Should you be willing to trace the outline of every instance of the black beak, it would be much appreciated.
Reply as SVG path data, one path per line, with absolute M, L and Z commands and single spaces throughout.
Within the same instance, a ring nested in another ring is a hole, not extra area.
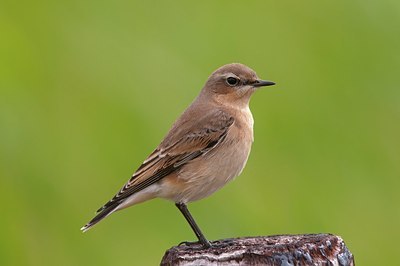
M 275 82 L 262 80 L 256 80 L 253 84 L 254 87 L 258 87 L 267 86 L 275 85 Z

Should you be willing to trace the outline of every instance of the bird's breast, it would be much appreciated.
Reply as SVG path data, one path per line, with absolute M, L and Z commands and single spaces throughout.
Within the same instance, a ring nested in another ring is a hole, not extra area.
M 242 109 L 238 110 L 235 116 L 236 117 L 234 126 L 235 126 L 239 129 L 235 132 L 239 135 L 236 137 L 248 140 L 249 138 L 251 141 L 251 143 L 254 139 L 253 132 L 254 120 L 251 112 L 248 106 L 247 107 Z

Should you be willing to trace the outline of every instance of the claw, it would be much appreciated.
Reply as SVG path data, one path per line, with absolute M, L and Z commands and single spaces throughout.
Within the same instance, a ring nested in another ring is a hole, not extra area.
M 184 245 L 186 246 L 201 245 L 201 248 L 205 248 L 205 249 L 213 247 L 212 246 L 212 244 L 208 241 L 203 243 L 200 241 L 192 241 L 194 242 L 187 241 L 183 241 L 178 244 L 178 246 L 182 246 Z
M 200 241 L 194 241 L 192 242 L 188 241 L 185 241 L 181 242 L 177 245 L 180 246 L 184 245 L 188 246 L 198 244 L 200 244 Z

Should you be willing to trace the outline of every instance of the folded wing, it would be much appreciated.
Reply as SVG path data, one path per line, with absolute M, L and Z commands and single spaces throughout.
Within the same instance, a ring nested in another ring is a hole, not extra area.
M 218 146 L 225 138 L 234 121 L 234 118 L 222 111 L 218 110 L 195 121 L 188 120 L 192 125 L 183 123 L 182 128 L 178 129 L 173 128 L 160 145 L 143 163 L 137 170 L 130 179 L 113 198 L 97 211 L 97 215 L 87 224 L 81 230 L 85 231 L 116 210 L 120 204 L 132 195 L 140 191 L 157 182 L 163 178 L 177 171 L 187 163 L 208 152 Z

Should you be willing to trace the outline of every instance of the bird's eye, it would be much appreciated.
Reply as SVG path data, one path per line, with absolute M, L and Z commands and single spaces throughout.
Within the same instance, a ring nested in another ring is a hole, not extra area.
M 226 81 L 229 86 L 234 86 L 238 84 L 239 83 L 239 79 L 234 77 L 228 77 Z

